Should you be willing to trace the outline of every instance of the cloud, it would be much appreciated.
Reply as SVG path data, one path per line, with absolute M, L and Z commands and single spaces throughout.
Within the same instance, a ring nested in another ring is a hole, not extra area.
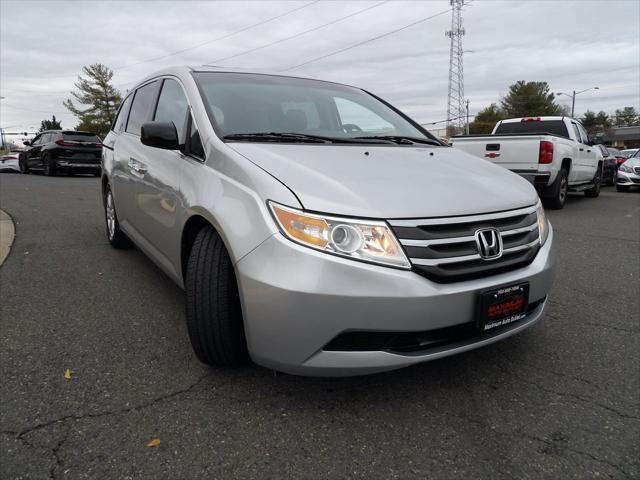
M 449 1 L 394 1 L 375 6 L 380 1 L 339 1 L 169 2 L 164 1 L 72 2 L 39 1 L 21 2 L 0 2 L 0 94 L 6 98 L 0 104 L 0 125 L 29 129 L 54 112 L 68 128 L 77 123 L 62 105 L 83 65 L 100 62 L 116 69 L 113 82 L 123 90 L 155 70 L 167 65 L 182 64 L 196 65 L 257 48 L 292 35 L 300 36 L 232 59 L 222 64 L 280 70 L 355 44 L 449 8 Z M 465 8 L 465 96 L 470 100 L 472 113 L 495 101 L 517 80 L 546 80 L 555 92 L 599 86 L 600 90 L 587 92 L 577 98 L 576 109 L 580 114 L 586 109 L 611 111 L 630 104 L 640 110 L 640 3 L 633 1 L 608 1 L 605 8 L 597 1 L 475 1 Z M 450 26 L 450 16 L 444 15 L 383 38 L 292 70 L 291 73 L 307 75 L 363 87 L 385 98 L 421 122 L 445 119 L 448 72 L 448 38 L 443 34 Z M 335 20 L 368 7 L 375 7 L 342 21 Z M 180 50 L 186 51 L 159 60 L 138 63 L 143 60 L 165 56 Z M 329 22 L 336 22 L 307 34 L 300 33 Z M 246 28 L 280 15 L 277 19 L 250 28 Z

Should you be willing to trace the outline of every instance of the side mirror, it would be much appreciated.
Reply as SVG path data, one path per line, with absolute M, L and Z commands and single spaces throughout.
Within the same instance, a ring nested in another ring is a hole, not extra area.
M 141 130 L 141 142 L 145 145 L 152 147 L 170 150 L 178 150 L 180 147 L 178 137 L 177 130 L 173 122 L 149 122 L 142 125 Z
M 23 141 L 23 145 L 27 146 L 31 146 L 31 142 L 29 141 Z

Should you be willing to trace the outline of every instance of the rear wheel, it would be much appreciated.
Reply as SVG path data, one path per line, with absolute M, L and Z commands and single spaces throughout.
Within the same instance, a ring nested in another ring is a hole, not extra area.
M 544 206 L 550 209 L 563 209 L 568 193 L 568 175 L 566 169 L 561 169 L 558 173 L 557 177 L 551 187 L 550 187 L 548 196 L 543 197 Z
M 190 252 L 185 279 L 187 327 L 192 346 L 198 359 L 204 363 L 215 366 L 237 366 L 246 363 L 249 357 L 247 350 L 239 293 L 234 268 L 228 253 L 219 235 L 210 227 L 204 227 L 197 235 Z
M 107 183 L 104 201 L 105 211 L 106 231 L 109 242 L 113 248 L 119 249 L 128 248 L 130 245 L 130 241 L 120 229 L 112 192 L 110 187 Z
M 45 154 L 42 158 L 43 170 L 43 174 L 47 176 L 54 176 L 56 175 L 56 171 L 55 167 L 51 162 L 50 158 L 48 154 Z
M 20 153 L 18 162 L 20 171 L 23 174 L 29 174 L 30 171 L 27 163 L 27 159 L 25 155 Z
M 599 196 L 602 180 L 602 170 L 603 169 L 599 168 L 596 173 L 592 182 L 594 186 L 592 188 L 585 190 L 585 197 L 595 198 Z

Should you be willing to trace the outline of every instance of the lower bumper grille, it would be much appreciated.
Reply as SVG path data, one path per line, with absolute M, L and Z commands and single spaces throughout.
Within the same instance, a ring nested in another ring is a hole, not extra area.
M 322 349 L 326 351 L 384 351 L 400 353 L 407 353 L 423 351 L 487 335 L 486 333 L 479 330 L 475 321 L 462 324 L 438 329 L 416 332 L 360 332 L 356 331 L 342 333 L 335 338 Z M 526 316 L 521 320 L 491 330 L 491 334 L 513 327 L 527 320 Z M 527 315 L 530 314 L 544 302 L 546 297 L 530 304 L 527 309 Z
M 407 220 L 393 220 L 389 222 L 411 261 L 414 271 L 436 282 L 447 283 L 492 275 L 524 266 L 532 262 L 540 248 L 536 206 L 511 211 L 482 215 L 429 219 Z M 501 255 L 491 259 L 484 259 L 480 252 L 477 233 L 484 229 L 494 229 L 499 232 L 502 248 Z

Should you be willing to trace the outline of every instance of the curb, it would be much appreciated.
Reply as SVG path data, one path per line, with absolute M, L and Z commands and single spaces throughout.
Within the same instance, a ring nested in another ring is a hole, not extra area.
M 0 264 L 1 266 L 9 254 L 15 235 L 15 229 L 14 224 L 10 216 L 2 210 L 0 210 Z

